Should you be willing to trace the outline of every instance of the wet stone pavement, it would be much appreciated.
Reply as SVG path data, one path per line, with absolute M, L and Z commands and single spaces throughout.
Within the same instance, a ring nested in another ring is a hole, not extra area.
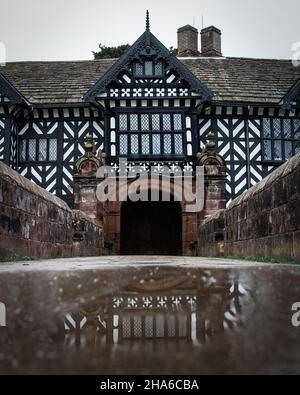
M 228 374 L 300 374 L 300 328 L 292 325 L 292 305 L 300 300 L 300 266 L 280 265 L 248 264 L 244 262 L 205 258 L 133 257 L 101 257 L 0 264 L 0 374 Z

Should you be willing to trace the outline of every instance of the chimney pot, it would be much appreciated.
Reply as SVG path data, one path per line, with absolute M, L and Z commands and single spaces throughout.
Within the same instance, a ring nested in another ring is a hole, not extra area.
M 201 30 L 201 56 L 208 57 L 220 57 L 222 56 L 221 47 L 221 35 L 222 35 L 221 31 L 217 28 L 213 26 L 211 26 Z

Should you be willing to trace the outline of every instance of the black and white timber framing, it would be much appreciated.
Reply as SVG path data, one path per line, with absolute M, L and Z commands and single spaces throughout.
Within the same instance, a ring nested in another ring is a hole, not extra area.
M 114 61 L 13 63 L 0 67 L 0 159 L 40 186 L 62 198 L 72 206 L 73 202 L 72 180 L 75 161 L 84 153 L 83 143 L 86 136 L 92 133 L 98 150 L 105 152 L 110 163 L 115 165 L 120 157 L 126 157 L 132 162 L 147 166 L 150 162 L 169 166 L 194 165 L 197 153 L 203 149 L 208 132 L 214 131 L 219 154 L 225 158 L 228 169 L 227 192 L 229 201 L 260 181 L 274 169 L 300 150 L 300 68 L 296 68 L 288 61 L 227 58 L 212 59 L 202 58 L 180 59 L 170 53 L 152 33 L 147 25 L 146 31 L 120 59 Z M 267 75 L 269 85 L 263 85 L 261 75 Z M 49 75 L 41 81 L 40 74 L 44 76 L 46 67 Z M 226 74 L 228 81 L 224 83 L 222 72 Z M 256 72 L 251 77 L 250 69 L 256 68 Z M 276 72 L 272 73 L 272 63 Z

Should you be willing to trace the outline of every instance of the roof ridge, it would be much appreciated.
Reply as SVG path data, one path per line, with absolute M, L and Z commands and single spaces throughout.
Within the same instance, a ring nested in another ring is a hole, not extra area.
M 42 64 L 65 63 L 87 63 L 87 62 L 91 63 L 95 62 L 96 63 L 106 61 L 116 61 L 120 58 L 105 58 L 101 59 L 90 59 L 82 60 L 84 59 L 76 60 L 40 60 L 26 61 L 28 60 L 16 61 L 6 62 L 6 65 L 13 64 L 38 64 L 44 63 Z M 272 61 L 276 62 L 278 61 L 291 62 L 291 59 L 275 58 L 265 58 L 243 57 L 234 57 L 230 56 L 214 57 L 205 57 L 199 56 L 197 57 L 187 57 L 189 58 L 181 57 L 176 57 L 182 60 L 199 60 L 203 59 L 208 60 L 206 59 L 219 60 L 243 60 L 264 61 Z M 1 71 L 1 66 L 0 69 Z

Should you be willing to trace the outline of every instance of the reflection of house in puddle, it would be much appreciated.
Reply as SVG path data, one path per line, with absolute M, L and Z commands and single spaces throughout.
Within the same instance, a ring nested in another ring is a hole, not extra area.
M 65 337 L 67 346 L 94 346 L 102 344 L 120 344 L 153 343 L 161 341 L 179 343 L 183 341 L 195 344 L 202 344 L 206 342 L 212 337 L 236 326 L 241 324 L 241 298 L 246 295 L 244 288 L 236 281 L 218 282 L 215 278 L 208 276 L 193 278 L 185 276 L 165 278 L 161 280 L 132 284 L 111 296 L 103 297 L 101 301 L 84 305 L 80 310 L 65 315 Z

